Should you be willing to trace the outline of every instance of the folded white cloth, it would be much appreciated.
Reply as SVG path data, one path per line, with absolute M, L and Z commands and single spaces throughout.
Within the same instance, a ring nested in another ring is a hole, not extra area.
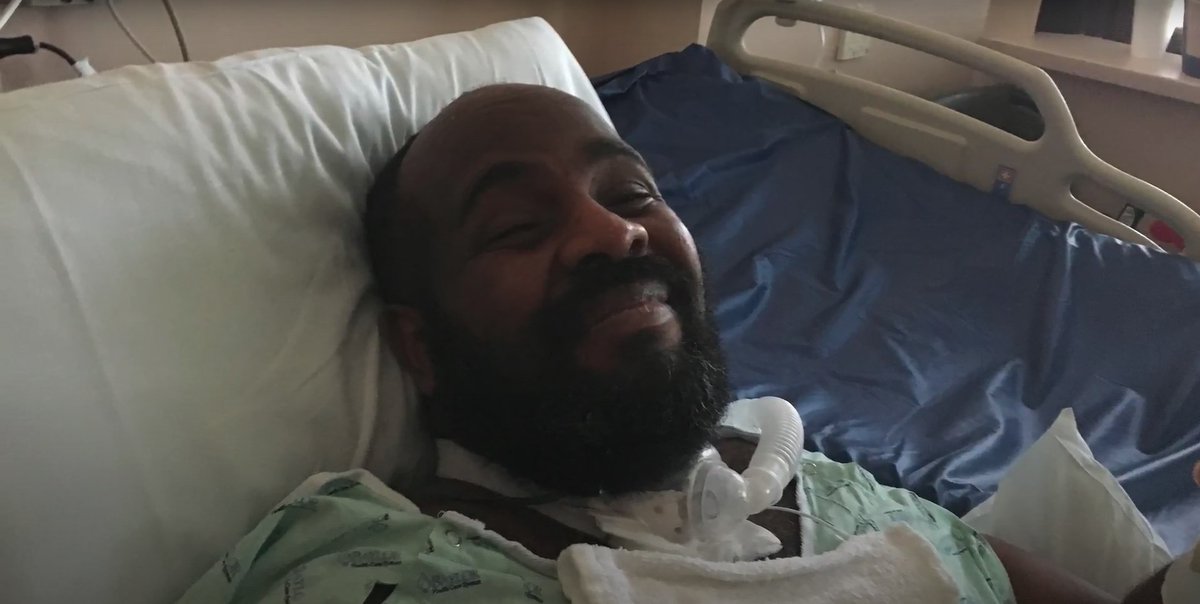
M 569 547 L 558 558 L 558 573 L 565 594 L 575 604 L 634 604 L 777 603 L 828 604 L 880 602 L 895 604 L 959 604 L 959 592 L 930 543 L 907 527 L 898 527 L 849 539 L 835 551 L 820 556 L 744 562 L 712 562 L 673 554 L 623 550 L 582 544 Z

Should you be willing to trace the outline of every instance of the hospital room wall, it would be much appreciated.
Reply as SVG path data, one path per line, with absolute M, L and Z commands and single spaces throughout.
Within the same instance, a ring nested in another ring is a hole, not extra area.
M 607 0 L 601 3 L 570 0 L 301 0 L 184 0 L 174 2 L 195 59 L 208 60 L 251 49 L 320 44 L 352 46 L 406 41 L 481 26 L 503 20 L 537 15 L 545 17 L 562 35 L 589 74 L 601 74 L 694 42 L 699 19 L 700 0 Z M 87 7 L 21 8 L 4 31 L 6 35 L 28 34 L 63 47 L 78 56 L 88 56 L 98 70 L 145 61 L 116 26 L 101 0 Z M 168 61 L 180 60 L 173 34 L 160 0 L 122 0 L 117 4 L 126 20 L 153 53 Z M 0 81 L 6 90 L 73 77 L 67 65 L 48 52 L 29 57 L 16 57 L 0 62 Z
M 786 28 L 776 25 L 773 20 L 765 19 L 753 25 L 747 35 L 747 47 L 751 52 L 787 62 L 814 64 L 819 61 L 842 72 L 930 98 L 969 87 L 974 83 L 975 71 L 920 52 L 876 40 L 867 56 L 849 61 L 833 61 L 838 39 L 836 32 L 829 31 L 823 47 L 819 28 L 808 23 Z M 980 38 L 985 29 L 990 0 L 827 0 L 831 3 L 870 10 L 882 15 L 928 27 L 973 41 Z M 720 0 L 703 0 L 700 19 L 699 40 L 706 41 L 713 14 Z
M 1118 168 L 1145 180 L 1174 195 L 1194 209 L 1200 212 L 1200 171 L 1195 168 L 1196 158 L 1200 156 L 1200 126 L 1200 105 L 1061 73 L 1051 73 L 1073 113 L 1082 138 L 1095 153 Z M 1125 203 L 1114 196 L 1089 191 L 1091 198 L 1086 199 L 1100 210 L 1112 214 L 1118 212 Z

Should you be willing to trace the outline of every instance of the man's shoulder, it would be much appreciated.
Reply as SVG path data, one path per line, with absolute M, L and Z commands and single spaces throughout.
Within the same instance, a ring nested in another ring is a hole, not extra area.
M 1013 601 L 1012 588 L 1004 567 L 984 538 L 952 513 L 906 489 L 881 485 L 872 474 L 857 464 L 836 462 L 819 453 L 806 452 L 802 457 L 799 471 L 805 510 L 820 519 L 805 534 L 814 553 L 826 553 L 840 546 L 845 536 L 879 532 L 901 525 L 913 530 L 932 546 L 947 571 L 970 602 L 991 603 L 1007 603 Z
M 487 539 L 482 525 L 467 518 L 447 514 L 439 517 L 425 513 L 411 498 L 399 494 L 365 472 L 315 475 L 268 513 L 258 525 L 220 559 L 187 593 L 181 602 L 249 602 L 298 600 L 297 592 L 303 592 L 306 601 L 359 602 L 368 600 L 375 585 L 391 586 L 393 601 L 423 601 L 432 595 L 454 592 L 460 601 L 497 602 L 515 600 L 529 590 L 550 603 L 562 592 L 551 574 L 530 557 L 517 556 L 505 549 L 505 543 Z M 516 591 L 497 591 L 495 585 L 516 585 Z

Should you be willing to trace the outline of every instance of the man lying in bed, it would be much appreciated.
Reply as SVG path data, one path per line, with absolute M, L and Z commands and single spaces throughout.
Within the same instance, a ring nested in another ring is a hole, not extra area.
M 705 299 L 701 264 L 689 232 L 661 198 L 646 165 L 588 105 L 559 91 L 508 84 L 472 91 L 449 106 L 382 171 L 368 199 L 366 234 L 380 292 L 389 306 L 384 333 L 424 396 L 424 421 L 438 441 L 438 477 L 398 498 L 364 475 L 318 478 L 268 517 L 189 592 L 187 601 L 454 602 L 557 602 L 565 599 L 551 562 L 572 544 L 611 542 L 588 514 L 570 503 L 661 489 L 687 469 L 714 435 L 728 406 L 724 365 Z M 794 481 L 780 504 L 795 508 L 799 500 L 822 519 L 815 525 L 772 511 L 751 518 L 783 544 L 775 556 L 818 555 L 838 548 L 837 532 L 862 535 L 904 524 L 923 537 L 965 602 L 1078 603 L 1109 602 L 1106 596 L 1002 543 L 988 542 L 947 512 L 904 491 L 882 487 L 860 469 L 806 453 L 800 494 Z M 736 437 L 718 439 L 720 454 L 735 471 L 745 468 L 754 445 Z

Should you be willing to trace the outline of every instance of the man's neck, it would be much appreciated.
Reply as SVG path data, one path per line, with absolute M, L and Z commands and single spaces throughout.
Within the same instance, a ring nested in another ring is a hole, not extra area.
M 440 439 L 437 443 L 438 462 L 437 478 L 460 484 L 441 493 L 441 506 L 472 516 L 472 508 L 476 517 L 490 526 L 496 523 L 489 518 L 499 518 L 520 509 L 520 516 L 532 522 L 540 520 L 559 525 L 565 530 L 554 532 L 544 526 L 540 531 L 527 531 L 537 539 L 548 538 L 548 543 L 529 542 L 515 534 L 509 536 L 544 557 L 557 557 L 558 546 L 565 547 L 574 542 L 602 542 L 606 538 L 586 510 L 584 500 L 570 499 L 553 504 L 529 506 L 520 499 L 550 494 L 549 490 L 512 476 L 508 471 L 451 441 Z M 757 524 L 772 531 L 783 542 L 783 550 L 775 557 L 799 555 L 799 521 L 792 515 L 768 512 L 750 518 Z M 745 471 L 756 445 L 742 438 L 722 438 L 715 445 L 725 463 L 737 472 Z M 782 505 L 792 507 L 796 499 L 795 482 L 788 486 Z M 463 498 L 473 499 L 471 509 L 463 508 Z M 426 513 L 441 511 L 428 509 L 421 501 L 416 501 Z M 485 502 L 489 494 L 497 496 L 490 502 Z M 506 532 L 495 527 L 502 535 Z M 551 538 L 560 532 L 559 538 Z
M 514 476 L 504 468 L 472 452 L 450 440 L 440 439 L 436 442 L 438 454 L 437 477 L 446 480 L 452 480 L 470 484 L 496 494 L 499 498 L 512 500 L 553 496 L 552 491 Z M 562 496 L 548 503 L 529 505 L 531 509 L 572 529 L 601 540 L 604 536 L 586 509 L 586 501 Z
M 551 492 L 514 476 L 504 468 L 470 451 L 453 441 L 439 438 L 436 442 L 437 462 L 436 477 L 469 483 L 486 489 L 501 496 L 513 498 L 537 497 Z

